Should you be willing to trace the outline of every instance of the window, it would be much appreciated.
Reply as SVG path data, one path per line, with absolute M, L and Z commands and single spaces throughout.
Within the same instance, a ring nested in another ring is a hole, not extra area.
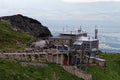
M 58 50 L 68 50 L 68 47 L 64 46 L 58 46 Z
M 87 44 L 86 48 L 89 49 L 90 48 L 90 44 Z

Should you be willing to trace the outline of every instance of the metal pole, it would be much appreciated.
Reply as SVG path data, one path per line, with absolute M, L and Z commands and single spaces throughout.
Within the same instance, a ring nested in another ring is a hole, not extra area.
M 57 55 L 57 65 L 58 63 L 58 53 Z

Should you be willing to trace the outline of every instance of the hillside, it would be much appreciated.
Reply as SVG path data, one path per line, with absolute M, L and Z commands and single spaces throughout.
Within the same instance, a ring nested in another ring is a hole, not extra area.
M 118 53 L 114 54 L 110 53 L 106 54 L 104 53 L 99 54 L 101 55 L 101 57 L 105 58 L 107 60 L 106 65 L 106 67 L 104 68 L 96 66 L 90 66 L 89 69 L 89 74 L 90 72 L 93 76 L 93 80 L 120 80 L 120 54 L 116 54 Z
M 20 14 L 17 15 L 9 16 L 0 17 L 0 21 L 1 21 L 12 26 L 12 28 L 14 28 L 16 30 L 25 32 L 30 34 L 34 36 L 35 37 L 45 37 L 52 36 L 51 33 L 47 27 L 42 25 L 40 22 L 34 19 L 30 18 L 26 16 L 24 16 Z
M 81 79 L 63 70 L 63 68 L 62 68 L 58 65 L 54 64 L 50 64 L 49 62 L 48 66 L 44 67 L 30 66 L 22 66 L 18 63 L 20 62 L 16 62 L 5 60 L 0 60 L 0 72 L 1 70 L 0 75 L 0 80 L 84 80 L 82 79 Z
M 33 36 L 29 35 L 26 33 L 21 31 L 17 31 L 13 30 L 12 26 L 9 25 L 4 23 L 0 22 L 0 50 L 20 50 L 25 48 L 27 43 L 28 43 L 34 40 L 35 38 Z

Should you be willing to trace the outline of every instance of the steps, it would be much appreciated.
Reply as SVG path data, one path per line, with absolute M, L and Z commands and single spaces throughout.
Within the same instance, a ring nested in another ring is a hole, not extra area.
M 92 75 L 91 74 L 87 74 L 82 72 L 80 72 L 78 68 L 73 66 L 62 66 L 64 69 L 65 70 L 70 73 L 77 76 L 77 77 L 82 78 L 85 80 L 92 80 Z

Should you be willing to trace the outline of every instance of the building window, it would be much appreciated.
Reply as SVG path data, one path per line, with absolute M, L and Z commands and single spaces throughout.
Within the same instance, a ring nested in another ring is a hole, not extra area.
M 90 48 L 90 44 L 87 44 L 86 48 L 89 49 Z

